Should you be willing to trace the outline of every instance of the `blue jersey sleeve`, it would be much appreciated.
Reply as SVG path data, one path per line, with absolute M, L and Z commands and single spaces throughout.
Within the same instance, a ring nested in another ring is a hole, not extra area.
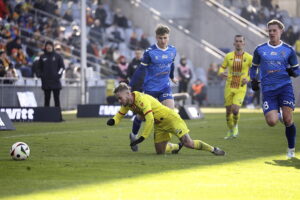
M 135 88 L 135 87 L 137 83 L 141 78 L 142 77 L 144 76 L 145 72 L 145 66 L 141 64 L 140 65 L 136 70 L 133 75 L 130 81 L 129 85 L 131 88 Z
M 259 50 L 255 49 L 253 57 L 252 65 L 249 71 L 249 73 L 251 80 L 256 79 L 257 81 L 257 75 L 258 67 L 260 63 L 260 57 L 258 53 L 258 51 Z
M 143 55 L 143 58 L 141 60 L 141 65 L 146 66 L 148 66 L 151 62 L 151 58 L 149 54 L 149 50 L 146 50 Z

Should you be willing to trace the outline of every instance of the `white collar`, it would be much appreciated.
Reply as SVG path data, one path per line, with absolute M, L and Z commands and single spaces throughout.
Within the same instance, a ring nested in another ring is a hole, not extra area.
M 271 45 L 269 40 L 267 44 L 269 45 L 267 46 L 269 46 L 273 48 L 277 48 L 281 46 L 282 46 L 283 43 L 280 39 L 280 44 L 279 44 L 275 46 Z
M 168 46 L 164 49 L 160 48 L 157 44 L 158 43 L 155 44 L 157 48 L 163 51 L 164 51 L 168 50 Z

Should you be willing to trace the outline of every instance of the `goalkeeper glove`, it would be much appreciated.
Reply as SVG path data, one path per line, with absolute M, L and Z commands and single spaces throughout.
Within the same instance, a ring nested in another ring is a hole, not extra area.
M 251 82 L 251 86 L 253 91 L 258 91 L 260 89 L 259 84 L 259 82 L 255 79 L 254 78 Z
M 142 136 L 141 135 L 138 139 L 131 143 L 130 142 L 130 146 L 134 146 L 144 141 L 145 138 Z
M 112 126 L 115 124 L 115 120 L 111 118 L 111 120 L 110 118 L 107 122 L 107 125 Z

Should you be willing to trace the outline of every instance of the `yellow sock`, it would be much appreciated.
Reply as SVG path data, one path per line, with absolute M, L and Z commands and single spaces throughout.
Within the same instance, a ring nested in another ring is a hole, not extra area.
M 178 144 L 168 143 L 167 143 L 165 152 L 168 153 L 170 153 L 174 150 L 178 150 L 179 149 L 179 145 Z
M 213 151 L 214 147 L 213 147 L 210 145 L 200 140 L 193 140 L 194 144 L 194 149 L 201 150 L 203 150 L 211 152 Z
M 230 115 L 226 115 L 227 126 L 229 130 L 232 130 L 234 125 L 232 124 L 234 123 L 233 120 L 233 114 L 228 114 Z
M 238 115 L 233 115 L 233 126 L 236 126 L 238 123 L 240 117 L 240 113 L 236 114 Z

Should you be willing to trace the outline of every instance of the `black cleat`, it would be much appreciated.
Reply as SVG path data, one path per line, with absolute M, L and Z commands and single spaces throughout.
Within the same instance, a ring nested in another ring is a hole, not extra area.
M 179 147 L 179 149 L 178 150 L 174 150 L 170 153 L 174 154 L 178 154 L 178 153 L 181 149 L 183 146 L 183 144 L 182 143 L 178 143 Z
M 214 149 L 212 153 L 217 156 L 224 156 L 226 154 L 225 151 L 224 151 L 217 147 L 214 147 Z

